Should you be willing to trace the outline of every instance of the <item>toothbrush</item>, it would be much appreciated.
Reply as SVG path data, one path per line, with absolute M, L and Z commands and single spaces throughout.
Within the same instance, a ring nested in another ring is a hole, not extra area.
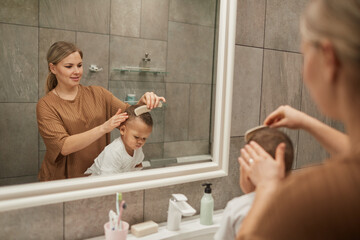
M 116 207 L 117 215 L 119 215 L 119 203 L 122 199 L 122 193 L 117 192 L 116 195 Z
M 122 223 L 121 219 L 123 210 L 126 209 L 127 206 L 124 200 L 122 200 L 120 206 L 120 210 L 118 216 L 118 222 L 117 220 L 118 225 L 118 229 L 121 230 L 122 230 Z
M 112 210 L 110 210 L 109 213 L 109 218 L 110 228 L 111 230 L 115 230 L 115 229 L 117 226 L 117 218 L 116 220 L 117 216 L 116 213 Z

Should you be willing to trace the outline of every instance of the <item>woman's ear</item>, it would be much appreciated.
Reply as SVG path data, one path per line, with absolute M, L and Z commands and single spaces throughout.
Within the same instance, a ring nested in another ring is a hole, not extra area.
M 335 49 L 334 44 L 327 40 L 324 40 L 321 44 L 321 48 L 323 53 L 324 67 L 324 76 L 326 80 L 331 82 L 332 83 L 336 83 L 338 79 L 338 74 L 340 66 L 340 62 Z
M 52 73 L 56 75 L 56 69 L 54 64 L 53 63 L 49 63 L 49 68 Z

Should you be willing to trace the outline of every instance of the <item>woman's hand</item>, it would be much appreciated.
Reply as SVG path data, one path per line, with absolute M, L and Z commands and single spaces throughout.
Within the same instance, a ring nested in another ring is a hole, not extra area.
M 127 113 L 121 113 L 122 111 L 120 108 L 115 115 L 108 120 L 103 124 L 101 126 L 102 130 L 106 133 L 107 133 L 111 132 L 114 128 L 119 127 L 122 122 L 126 121 L 126 120 L 128 117 Z
M 305 120 L 309 118 L 309 116 L 304 113 L 293 108 L 287 105 L 278 107 L 275 111 L 274 111 L 270 114 L 268 116 L 264 121 L 264 125 L 266 125 L 272 127 L 285 127 L 293 129 L 298 129 L 303 127 Z
M 147 105 L 147 108 L 152 109 L 157 107 L 160 101 L 166 102 L 166 101 L 164 97 L 160 97 L 155 94 L 156 93 L 150 92 L 146 92 L 140 99 L 138 103 L 138 104 Z
M 241 156 L 239 159 L 241 166 L 246 173 L 250 178 L 252 182 L 255 186 L 264 185 L 277 181 L 285 177 L 285 166 L 284 162 L 285 144 L 283 143 L 279 144 L 276 150 L 275 156 L 275 160 L 259 145 L 256 142 L 252 141 L 248 144 L 241 150 Z

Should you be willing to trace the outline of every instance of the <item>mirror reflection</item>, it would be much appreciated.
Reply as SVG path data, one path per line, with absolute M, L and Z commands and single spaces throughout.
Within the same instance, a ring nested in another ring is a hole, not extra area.
M 47 152 L 46 146 L 38 131 L 36 115 L 36 107 L 38 100 L 46 95 L 45 86 L 48 70 L 46 55 L 50 46 L 57 41 L 73 42 L 83 53 L 82 63 L 83 73 L 80 82 L 81 86 L 99 86 L 106 89 L 122 102 L 132 105 L 140 100 L 146 92 L 153 92 L 166 98 L 166 105 L 151 111 L 153 123 L 152 130 L 143 146 L 144 159 L 142 169 L 171 166 L 178 164 L 208 160 L 210 155 L 212 103 L 213 98 L 215 51 L 217 2 L 213 0 L 186 1 L 182 0 L 154 1 L 121 1 L 93 2 L 89 4 L 77 0 L 75 6 L 62 1 L 39 1 L 37 20 L 25 22 L 10 16 L 1 16 L 0 30 L 1 36 L 0 72 L 3 77 L 0 81 L 0 121 L 1 133 L 0 156 L 0 186 L 38 181 L 38 173 Z M 112 131 L 109 143 L 119 139 L 122 128 Z M 97 16 L 83 16 L 74 12 L 80 13 L 83 8 L 88 8 Z M 91 168 L 95 159 L 91 159 L 85 169 Z

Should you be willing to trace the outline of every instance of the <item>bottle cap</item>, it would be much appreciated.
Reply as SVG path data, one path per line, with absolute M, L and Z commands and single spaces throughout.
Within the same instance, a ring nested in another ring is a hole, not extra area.
M 202 184 L 202 186 L 206 186 L 205 189 L 205 191 L 203 192 L 207 193 L 211 193 L 212 191 L 211 187 L 209 187 L 213 184 L 209 183 L 206 183 Z

